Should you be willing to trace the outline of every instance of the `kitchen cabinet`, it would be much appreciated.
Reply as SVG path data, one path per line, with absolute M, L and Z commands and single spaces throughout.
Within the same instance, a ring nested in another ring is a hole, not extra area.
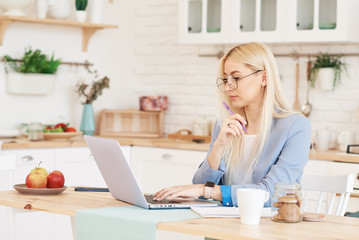
M 8 157 L 12 156 L 14 159 L 14 167 L 11 172 L 10 185 L 12 189 L 13 184 L 25 183 L 25 180 L 30 170 L 34 168 L 42 161 L 42 166 L 51 171 L 55 169 L 55 157 L 53 149 L 21 149 L 17 150 L 3 150 L 2 153 L 4 157 Z M 54 224 L 53 224 L 55 216 L 44 212 L 30 212 L 28 213 L 17 213 L 15 222 L 14 222 L 16 231 L 15 234 L 17 240 L 29 238 L 29 233 L 33 239 L 43 240 L 50 239 L 56 239 L 54 235 Z M 9 221 L 6 217 L 10 212 L 5 212 L 2 218 L 8 223 L 4 225 L 8 227 Z M 7 231 L 2 232 L 6 235 Z M 38 229 L 40 225 L 42 229 Z M 6 211 L 10 211 L 7 208 Z
M 65 184 L 68 186 L 86 186 L 103 187 L 107 187 L 89 149 L 86 147 L 82 148 L 61 148 L 55 149 L 56 163 L 56 168 L 60 170 L 64 174 L 65 178 Z
M 132 163 L 132 169 L 143 193 L 154 193 L 163 188 L 175 185 L 179 185 L 192 184 L 192 179 L 199 165 L 205 158 L 207 152 L 201 151 L 182 150 L 163 148 L 141 147 L 133 146 L 131 159 Z
M 15 169 L 16 165 L 16 156 L 14 155 L 3 155 L 1 149 L 0 152 L 0 191 L 6 190 L 10 190 L 11 186 L 11 174 L 14 169 Z M 7 239 L 7 236 L 8 222 L 6 218 L 8 213 L 8 209 L 4 206 L 0 206 L 0 239 Z
M 230 5 L 230 1 L 226 0 L 225 1 L 219 0 L 184 0 L 179 2 L 179 42 L 184 43 L 223 43 L 228 41 L 229 25 L 229 16 L 228 12 Z
M 84 186 L 103 187 L 107 187 L 107 186 L 88 147 L 83 147 L 77 148 L 55 148 L 56 162 L 56 168 L 63 172 L 65 179 L 65 184 L 68 186 Z M 121 146 L 122 149 L 127 160 L 130 161 L 131 157 L 131 151 L 130 146 Z
M 356 11 L 359 7 L 359 1 L 353 0 L 294 0 L 290 1 L 282 0 L 185 0 L 179 2 L 179 42 L 184 43 L 196 43 L 201 44 L 216 43 L 220 44 L 227 43 L 234 43 L 256 41 L 271 43 L 280 42 L 342 42 L 359 41 L 359 33 L 357 24 L 359 17 Z
M 51 19 L 44 19 L 28 17 L 8 16 L 0 16 L 0 45 L 2 45 L 2 41 L 7 28 L 11 24 L 15 22 L 27 23 L 36 24 L 59 25 L 71 27 L 76 27 L 81 28 L 82 32 L 82 51 L 87 51 L 89 41 L 91 37 L 97 30 L 101 30 L 107 28 L 117 28 L 117 25 L 98 24 L 75 22 L 65 20 Z
M 16 156 L 16 168 L 12 174 L 12 184 L 18 184 L 25 183 L 26 177 L 33 168 L 37 167 L 40 162 L 42 162 L 40 166 L 45 168 L 49 171 L 55 170 L 55 153 L 53 149 L 21 149 L 17 150 L 9 150 L 3 151 L 9 154 Z
M 357 10 L 359 7 L 359 1 L 355 0 L 296 0 L 294 1 L 285 1 L 288 5 L 287 10 L 287 17 L 286 21 L 288 25 L 286 32 L 286 41 L 293 42 L 345 42 L 350 41 L 359 42 L 359 29 L 357 24 L 359 17 Z

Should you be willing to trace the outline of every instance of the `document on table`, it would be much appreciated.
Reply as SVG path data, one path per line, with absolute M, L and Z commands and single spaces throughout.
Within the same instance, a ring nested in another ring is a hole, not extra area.
M 203 217 L 240 217 L 239 211 L 237 207 L 227 207 L 220 206 L 216 207 L 191 207 L 192 211 L 196 212 L 198 214 Z M 263 208 L 261 213 L 261 217 L 271 217 L 271 209 L 270 207 L 266 207 L 264 208 Z

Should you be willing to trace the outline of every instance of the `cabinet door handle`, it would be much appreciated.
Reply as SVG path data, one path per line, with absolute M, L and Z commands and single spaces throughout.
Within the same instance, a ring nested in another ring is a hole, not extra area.
M 359 174 L 358 172 L 357 178 L 359 181 Z
M 172 160 L 173 156 L 171 154 L 165 153 L 167 154 L 163 154 L 162 157 L 164 159 L 168 160 Z
M 21 158 L 23 162 L 30 162 L 34 160 L 35 159 L 31 156 L 29 155 L 25 155 L 27 156 L 24 156 Z

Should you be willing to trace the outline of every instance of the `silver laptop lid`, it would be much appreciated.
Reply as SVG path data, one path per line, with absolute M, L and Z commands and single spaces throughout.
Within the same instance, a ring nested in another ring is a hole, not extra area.
M 148 204 L 140 188 L 128 163 L 122 152 L 119 142 L 115 140 L 89 136 L 85 135 L 84 137 L 96 162 L 107 185 L 113 197 L 122 201 L 136 205 L 145 208 L 149 208 Z

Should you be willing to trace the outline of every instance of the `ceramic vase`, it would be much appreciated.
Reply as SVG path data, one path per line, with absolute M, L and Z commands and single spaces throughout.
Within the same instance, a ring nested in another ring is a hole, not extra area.
M 35 5 L 36 10 L 36 14 L 38 18 L 46 18 L 46 15 L 48 10 L 49 4 L 48 5 L 48 0 L 36 0 Z
M 84 135 L 93 135 L 93 134 L 95 130 L 95 124 L 93 108 L 92 104 L 84 104 L 80 128 Z
M 90 0 L 89 3 L 89 21 L 92 23 L 100 24 L 103 23 L 103 18 L 104 4 L 104 0 Z

